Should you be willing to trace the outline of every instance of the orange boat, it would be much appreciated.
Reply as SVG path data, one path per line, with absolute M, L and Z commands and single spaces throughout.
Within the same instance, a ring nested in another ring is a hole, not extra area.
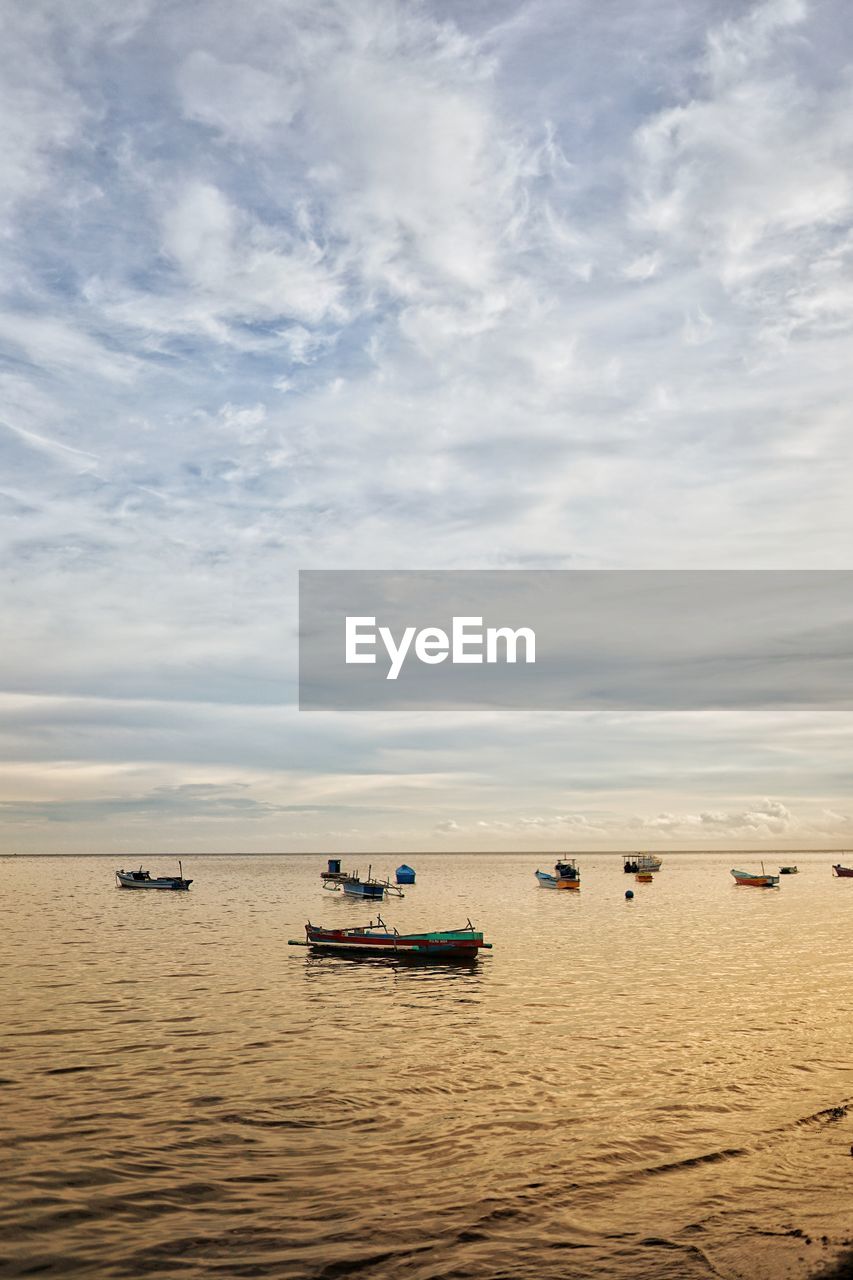
M 764 874 L 763 865 L 761 874 L 753 873 L 732 869 L 731 873 L 735 879 L 737 885 L 743 885 L 755 887 L 778 887 L 779 883 L 779 875 Z

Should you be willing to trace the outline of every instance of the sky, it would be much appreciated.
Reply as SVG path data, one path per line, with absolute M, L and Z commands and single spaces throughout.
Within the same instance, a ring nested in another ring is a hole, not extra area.
M 849 373 L 853 360 L 853 10 L 841 0 L 647 0 L 477 0 L 395 4 L 392 0 L 135 0 L 6 1 L 0 63 L 0 592 L 0 852 L 851 847 L 851 714 L 807 704 L 792 710 L 385 713 L 296 710 L 296 576 L 299 569 L 839 569 L 851 567 Z

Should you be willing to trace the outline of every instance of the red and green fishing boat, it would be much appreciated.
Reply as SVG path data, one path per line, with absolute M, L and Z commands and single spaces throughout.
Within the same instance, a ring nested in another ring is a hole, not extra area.
M 352 956 L 357 955 L 382 955 L 392 957 L 411 957 L 438 959 L 476 958 L 481 950 L 491 949 L 491 944 L 484 941 L 483 934 L 475 930 L 469 919 L 464 928 L 446 931 L 432 931 L 402 934 L 397 929 L 387 925 L 379 916 L 376 921 L 362 927 L 333 929 L 307 923 L 305 940 L 289 940 L 289 945 L 309 947 L 316 951 Z

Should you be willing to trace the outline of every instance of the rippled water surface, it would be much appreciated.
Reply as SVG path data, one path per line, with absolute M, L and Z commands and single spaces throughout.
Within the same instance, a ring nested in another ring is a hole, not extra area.
M 734 887 L 728 868 L 756 860 L 730 855 L 671 855 L 653 885 L 636 885 L 613 856 L 580 854 L 584 889 L 577 895 L 539 890 L 532 872 L 554 859 L 537 855 L 412 857 L 419 881 L 382 914 L 401 929 L 455 927 L 470 917 L 495 947 L 472 967 L 315 957 L 286 943 L 303 936 L 305 919 L 331 925 L 366 923 L 371 909 L 321 889 L 319 857 L 187 858 L 190 894 L 116 890 L 111 862 L 96 858 L 3 859 L 1 1066 L 0 1275 L 358 1278 L 365 1280 L 742 1277 L 757 1280 L 813 1275 L 853 1234 L 853 1028 L 853 882 L 833 879 L 828 855 L 798 855 L 799 873 L 773 892 Z M 399 859 L 375 857 L 374 871 L 389 872 Z M 174 870 L 173 862 L 151 858 L 151 872 Z

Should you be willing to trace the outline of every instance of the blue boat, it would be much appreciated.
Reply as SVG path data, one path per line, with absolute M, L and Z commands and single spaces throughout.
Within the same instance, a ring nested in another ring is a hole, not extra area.
M 329 858 L 327 862 L 327 870 L 321 872 L 320 875 L 322 880 L 334 885 L 343 881 L 353 875 L 357 876 L 357 872 L 352 873 L 342 870 L 342 860 L 339 858 Z
M 369 867 L 367 876 L 362 878 L 358 871 L 351 873 L 340 873 L 339 878 L 332 880 L 324 873 L 323 878 L 323 888 L 334 890 L 342 890 L 345 895 L 355 898 L 367 900 L 382 900 L 386 895 L 404 897 L 401 889 L 391 883 L 389 879 L 379 880 L 371 875 L 372 867 Z
M 395 875 L 397 884 L 415 884 L 415 870 L 406 864 L 403 864 L 396 869 Z
M 361 899 L 380 900 L 384 898 L 386 887 L 384 883 L 370 879 L 364 881 L 356 879 L 349 879 L 340 883 L 345 895 Z

